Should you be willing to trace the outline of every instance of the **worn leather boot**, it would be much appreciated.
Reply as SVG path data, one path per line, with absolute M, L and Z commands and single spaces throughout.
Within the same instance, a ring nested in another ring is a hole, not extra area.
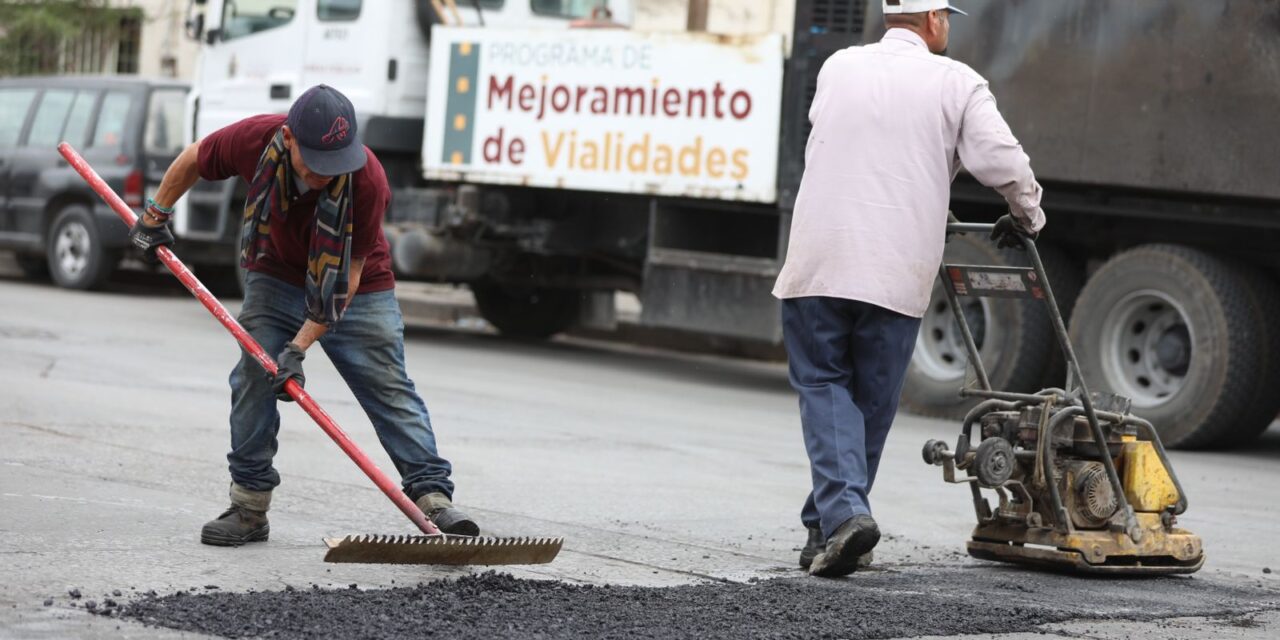
M 479 536 L 479 527 L 468 515 L 453 506 L 450 498 L 441 493 L 430 493 L 417 498 L 416 504 L 437 527 L 444 533 L 454 535 Z
M 826 542 L 824 550 L 815 557 L 810 568 L 810 574 L 822 577 L 838 577 L 851 574 L 859 568 L 861 558 L 872 550 L 881 537 L 878 526 L 873 518 L 866 514 L 859 514 L 844 522 Z
M 240 546 L 249 542 L 266 541 L 269 535 L 269 525 L 266 515 L 270 502 L 271 492 L 250 491 L 232 482 L 230 490 L 231 506 L 217 518 L 205 524 L 201 532 L 201 542 L 208 545 L 219 546 Z
M 825 546 L 825 538 L 822 534 L 821 528 L 808 528 L 808 539 L 800 554 L 799 561 L 799 567 L 808 571 L 815 557 L 822 552 Z
M 820 528 L 808 528 L 808 539 L 800 554 L 799 563 L 800 568 L 806 570 L 810 568 L 815 557 L 825 549 L 825 540 Z M 874 560 L 873 551 L 868 551 L 857 558 L 857 568 L 862 569 L 871 565 Z

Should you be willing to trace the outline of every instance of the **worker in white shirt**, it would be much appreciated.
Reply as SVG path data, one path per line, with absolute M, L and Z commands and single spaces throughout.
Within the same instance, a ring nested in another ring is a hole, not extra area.
M 794 209 L 787 257 L 773 292 L 782 302 L 783 327 L 792 384 L 799 394 L 802 427 L 811 469 L 812 489 L 800 516 L 810 535 L 799 562 L 815 576 L 843 576 L 870 562 L 871 551 L 881 537 L 868 500 L 930 293 L 943 253 L 951 182 L 961 167 L 1006 198 L 1011 214 L 1001 218 L 992 237 L 1003 246 L 1021 246 L 1020 236 L 1034 236 L 1046 222 L 1040 206 L 1042 192 L 1026 155 L 999 112 L 986 80 L 966 65 L 946 58 L 951 13 L 964 14 L 944 0 L 882 0 L 887 32 L 879 43 L 848 48 L 833 55 L 823 64 L 809 115 L 812 127 L 805 154 L 806 166 Z

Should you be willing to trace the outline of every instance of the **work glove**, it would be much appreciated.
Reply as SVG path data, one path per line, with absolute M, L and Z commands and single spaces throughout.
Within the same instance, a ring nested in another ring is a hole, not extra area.
M 1038 233 L 1026 229 L 1010 214 L 1006 214 L 997 220 L 992 231 L 990 238 L 996 242 L 998 248 L 1004 249 L 1009 248 L 1020 250 L 1025 248 L 1023 238 L 1037 239 Z
M 289 342 L 276 358 L 277 372 L 273 379 L 272 386 L 277 399 L 290 402 L 294 400 L 285 389 L 286 382 L 290 379 L 295 379 L 300 387 L 305 386 L 305 377 L 303 370 L 302 363 L 305 357 L 305 352 L 294 343 Z
M 145 225 L 140 215 L 129 231 L 129 240 L 133 245 L 141 250 L 143 259 L 149 264 L 156 264 L 160 261 L 156 255 L 157 249 L 162 246 L 173 247 L 175 239 L 166 223 L 154 227 Z

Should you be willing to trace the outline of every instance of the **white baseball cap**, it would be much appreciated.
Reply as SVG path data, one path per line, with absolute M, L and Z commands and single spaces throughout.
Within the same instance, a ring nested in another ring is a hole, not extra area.
M 951 5 L 949 0 L 882 0 L 884 14 L 904 14 L 921 13 L 936 10 L 946 10 L 963 15 L 969 14 Z

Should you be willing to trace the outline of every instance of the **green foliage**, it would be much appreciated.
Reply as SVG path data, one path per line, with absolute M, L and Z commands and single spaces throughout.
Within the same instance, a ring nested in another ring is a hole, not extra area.
M 120 23 L 121 11 L 106 8 L 106 0 L 0 0 L 0 76 L 59 73 L 60 54 L 65 42 L 86 32 L 111 29 Z

